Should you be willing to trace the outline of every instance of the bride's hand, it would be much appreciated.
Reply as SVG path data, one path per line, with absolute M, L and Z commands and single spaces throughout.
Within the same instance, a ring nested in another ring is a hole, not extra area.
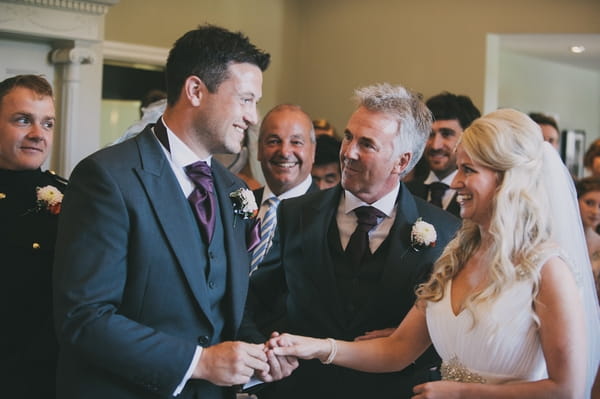
M 317 358 L 324 362 L 327 359 L 332 350 L 332 346 L 330 341 L 326 339 L 319 339 L 295 335 L 285 333 L 280 335 L 272 337 L 269 341 L 268 345 L 276 355 L 285 356 L 294 356 L 303 359 L 312 359 Z
M 270 382 L 279 380 L 288 376 L 298 367 L 298 358 L 291 356 L 278 356 L 273 352 L 271 342 L 275 342 L 277 337 L 279 337 L 279 332 L 273 332 L 270 339 L 264 345 L 265 350 L 269 364 L 269 372 L 261 374 L 258 377 L 265 382 Z

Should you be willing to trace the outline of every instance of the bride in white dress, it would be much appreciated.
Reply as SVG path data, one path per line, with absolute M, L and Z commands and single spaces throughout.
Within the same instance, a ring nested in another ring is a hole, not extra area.
M 350 342 L 274 334 L 270 344 L 275 354 L 319 359 L 323 362 L 371 372 L 386 372 L 400 370 L 407 366 L 433 343 L 442 359 L 442 380 L 414 386 L 415 398 L 589 398 L 600 356 L 599 309 L 571 178 L 554 149 L 544 142 L 538 125 L 521 112 L 504 108 L 479 118 L 463 133 L 456 150 L 459 171 L 451 186 L 458 194 L 463 225 L 436 263 L 430 280 L 418 288 L 416 305 L 391 336 L 371 340 Z

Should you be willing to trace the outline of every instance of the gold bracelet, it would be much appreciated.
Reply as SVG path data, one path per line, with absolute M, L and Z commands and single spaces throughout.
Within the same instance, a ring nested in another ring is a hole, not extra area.
M 326 360 L 325 361 L 321 361 L 323 365 L 324 364 L 327 365 L 332 363 L 334 359 L 337 354 L 338 348 L 335 339 L 331 338 L 325 338 L 329 341 L 331 348 L 331 350 Z

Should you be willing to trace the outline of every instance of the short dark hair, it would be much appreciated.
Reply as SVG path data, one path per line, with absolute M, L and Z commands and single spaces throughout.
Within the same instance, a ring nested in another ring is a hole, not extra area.
M 591 169 L 595 158 L 599 156 L 600 156 L 600 139 L 595 139 L 590 145 L 586 151 L 583 161 L 585 167 L 589 169 Z
M 232 32 L 217 26 L 206 24 L 186 33 L 176 41 L 168 56 L 166 67 L 167 100 L 169 105 L 175 104 L 178 99 L 185 80 L 190 76 L 196 76 L 200 78 L 211 93 L 215 92 L 220 84 L 227 78 L 227 68 L 232 63 L 248 63 L 256 65 L 263 71 L 268 67 L 270 60 L 270 55 L 254 46 L 245 35 L 240 32 Z
M 549 125 L 555 128 L 557 132 L 561 133 L 560 132 L 556 120 L 552 117 L 548 115 L 541 113 L 537 112 L 533 112 L 528 114 L 529 116 L 532 120 L 540 125 Z
M 17 75 L 0 82 L 0 104 L 4 97 L 12 90 L 17 87 L 23 87 L 29 89 L 42 96 L 53 97 L 53 91 L 49 82 L 41 75 Z
M 144 108 L 153 103 L 163 99 L 166 98 L 166 92 L 157 89 L 153 89 L 149 91 L 148 91 L 141 100 L 141 107 Z
M 481 116 L 479 109 L 475 106 L 470 98 L 465 95 L 457 95 L 447 92 L 443 92 L 430 98 L 425 103 L 432 113 L 434 121 L 439 120 L 451 120 L 456 119 L 464 130 L 473 122 L 473 121 Z
M 600 177 L 593 176 L 589 176 L 576 181 L 575 184 L 578 199 L 585 194 L 589 192 L 596 191 L 600 191 Z
M 316 139 L 316 145 L 314 165 L 317 166 L 326 165 L 332 163 L 339 163 L 340 161 L 339 155 L 341 146 L 341 142 L 336 138 L 332 136 L 325 134 L 319 134 Z

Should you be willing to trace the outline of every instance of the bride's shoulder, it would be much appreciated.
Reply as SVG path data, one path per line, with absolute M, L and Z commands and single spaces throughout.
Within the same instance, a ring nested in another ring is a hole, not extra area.
M 548 242 L 538 246 L 535 257 L 535 262 L 537 269 L 541 276 L 543 282 L 552 276 L 555 278 L 558 276 L 558 281 L 571 278 L 576 281 L 578 276 L 575 273 L 573 266 L 573 261 L 566 252 L 555 242 Z
M 533 252 L 533 262 L 536 266 L 539 271 L 551 260 L 555 258 L 561 260 L 565 263 L 569 263 L 568 257 L 566 253 L 556 242 L 552 241 L 548 241 L 544 243 L 537 246 Z
M 549 267 L 549 264 L 554 265 L 550 267 L 563 267 L 566 269 L 570 269 L 570 261 L 566 253 L 557 243 L 550 241 L 538 245 L 527 253 L 524 260 L 516 266 L 517 272 L 520 280 L 524 279 L 527 280 L 533 279 L 533 281 L 540 280 L 545 268 Z

